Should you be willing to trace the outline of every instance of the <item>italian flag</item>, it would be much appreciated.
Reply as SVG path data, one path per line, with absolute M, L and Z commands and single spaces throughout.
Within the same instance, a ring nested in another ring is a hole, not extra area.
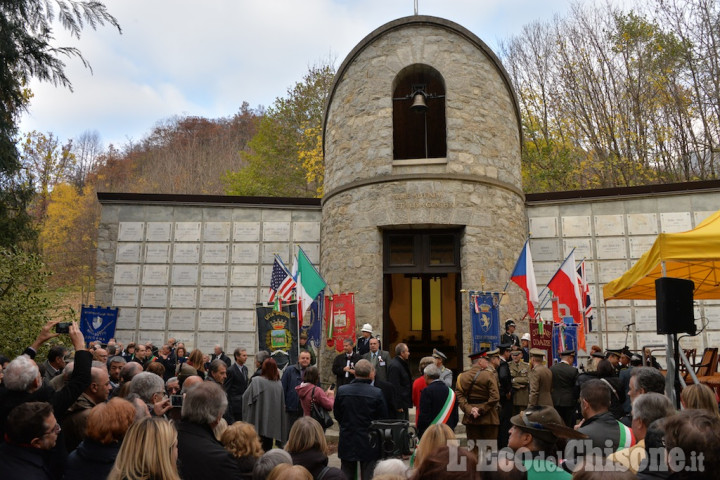
M 302 327 L 302 319 L 306 310 L 310 307 L 312 303 L 319 293 L 324 290 L 327 284 L 322 278 L 316 269 L 309 260 L 302 248 L 299 248 L 296 265 L 297 265 L 296 289 L 298 305 L 298 314 L 299 326 Z
M 618 420 L 618 424 L 620 428 L 620 435 L 618 449 L 619 450 L 631 447 L 636 444 L 636 439 L 631 429 L 619 421 Z

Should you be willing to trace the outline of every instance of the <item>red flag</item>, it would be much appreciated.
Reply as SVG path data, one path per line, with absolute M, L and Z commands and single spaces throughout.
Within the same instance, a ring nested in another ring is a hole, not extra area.
M 582 315 L 581 298 L 578 286 L 578 282 L 573 250 L 565 260 L 559 269 L 548 284 L 548 287 L 559 300 L 560 310 L 564 306 L 573 318 L 576 324 L 582 325 Z

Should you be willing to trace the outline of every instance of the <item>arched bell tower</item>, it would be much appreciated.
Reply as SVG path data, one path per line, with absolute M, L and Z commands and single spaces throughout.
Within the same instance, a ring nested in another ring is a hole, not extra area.
M 357 324 L 370 323 L 382 337 L 383 348 L 391 351 L 398 342 L 409 343 L 412 359 L 427 354 L 434 346 L 446 353 L 452 368 L 461 369 L 471 344 L 469 310 L 461 289 L 502 290 L 526 237 L 526 217 L 520 170 L 521 136 L 519 109 L 508 75 L 493 52 L 475 34 L 452 22 L 435 17 L 413 16 L 392 21 L 371 33 L 355 47 L 339 68 L 326 107 L 324 129 L 325 176 L 321 244 L 321 269 L 333 291 L 355 291 Z M 503 314 L 522 314 L 524 302 L 503 306 Z

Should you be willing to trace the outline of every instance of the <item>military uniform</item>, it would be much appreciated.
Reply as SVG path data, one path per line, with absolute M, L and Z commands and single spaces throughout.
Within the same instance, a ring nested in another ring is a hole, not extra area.
M 459 408 L 464 412 L 462 423 L 466 425 L 467 439 L 475 439 L 496 440 L 498 436 L 499 416 L 497 406 L 500 399 L 497 376 L 493 368 L 489 366 L 483 369 L 476 364 L 469 370 L 459 375 L 456 385 L 456 391 Z M 479 415 L 475 418 L 471 413 L 472 407 L 478 407 Z
M 513 410 L 515 414 L 527 408 L 529 396 L 529 376 L 530 368 L 529 364 L 523 361 L 518 362 L 510 361 L 509 366 L 512 379 L 513 397 Z
M 539 405 L 553 407 L 552 390 L 552 373 L 549 368 L 543 365 L 536 365 L 530 370 L 529 377 L 529 392 L 528 407 Z

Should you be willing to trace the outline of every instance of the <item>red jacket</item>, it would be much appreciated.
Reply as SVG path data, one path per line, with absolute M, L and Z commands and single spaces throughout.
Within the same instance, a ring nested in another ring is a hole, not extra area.
M 328 396 L 326 392 L 320 387 L 310 383 L 302 383 L 295 387 L 298 396 L 305 416 L 309 416 L 310 414 L 311 394 L 315 386 L 314 402 L 326 410 L 331 411 L 333 410 L 334 402 L 334 397 Z

